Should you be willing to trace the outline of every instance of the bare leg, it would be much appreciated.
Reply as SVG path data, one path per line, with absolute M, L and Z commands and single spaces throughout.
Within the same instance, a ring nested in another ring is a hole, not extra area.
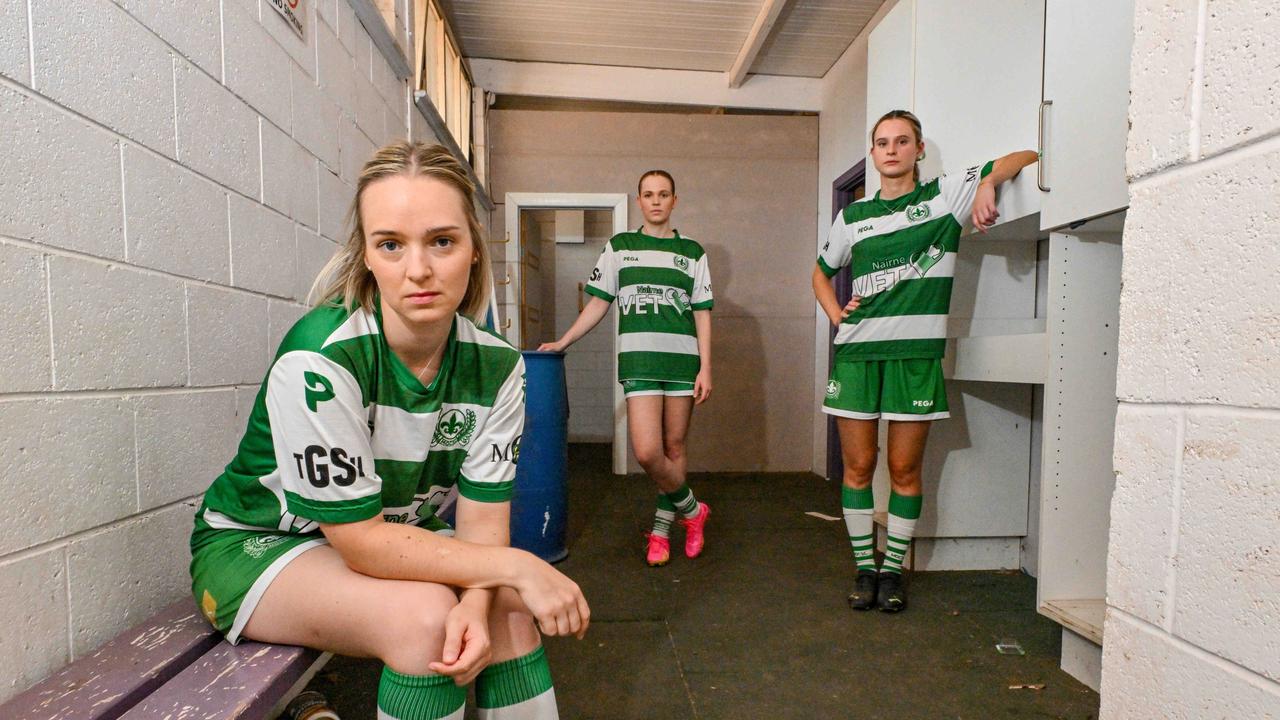
M 678 476 L 676 468 L 665 454 L 663 433 L 664 397 L 660 395 L 647 395 L 627 398 L 629 435 L 637 460 L 663 493 L 673 492 L 681 486 L 683 478 Z
M 687 482 L 687 472 L 686 440 L 690 425 L 694 398 L 682 396 L 668 396 L 664 398 L 663 413 L 663 451 L 670 464 L 676 489 Z
M 847 487 L 860 490 L 867 488 L 871 485 L 877 461 L 878 451 L 878 420 L 866 420 L 837 417 L 836 424 L 841 443 L 841 455 L 843 463 L 843 484 Z
M 307 646 L 354 657 L 376 657 L 393 670 L 406 675 L 428 675 L 428 663 L 441 660 L 444 637 L 444 623 L 448 612 L 458 603 L 453 589 L 436 583 L 379 579 L 352 571 L 333 548 L 326 545 L 310 549 L 290 562 L 268 587 L 243 631 L 244 636 L 263 642 Z
M 923 456 L 928 435 L 932 421 L 890 421 L 888 427 L 888 464 L 893 491 L 902 496 L 918 496 L 922 494 L 921 475 Z

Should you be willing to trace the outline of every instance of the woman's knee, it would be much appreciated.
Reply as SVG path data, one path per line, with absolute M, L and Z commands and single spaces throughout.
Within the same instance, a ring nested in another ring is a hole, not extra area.
M 863 488 L 870 484 L 874 475 L 877 461 L 876 452 L 855 454 L 850 457 L 843 457 L 844 469 L 843 477 L 845 485 L 857 488 Z
M 674 462 L 680 461 L 684 458 L 686 450 L 686 441 L 682 438 L 680 439 L 668 439 L 664 440 L 664 453 L 666 458 Z
M 662 464 L 667 459 L 661 447 L 655 444 L 641 444 L 634 447 L 634 451 L 636 456 L 637 461 L 647 472 L 651 472 Z
M 446 619 L 458 600 L 453 591 L 445 586 L 428 583 L 416 583 L 421 587 L 389 596 L 385 615 L 386 623 L 377 634 L 373 653 L 396 672 L 412 675 L 423 675 L 429 673 L 428 664 L 441 658 L 445 636 Z
M 913 487 L 919 484 L 919 479 L 923 461 L 915 458 L 907 459 L 897 459 L 890 457 L 887 463 L 891 482 L 895 486 Z

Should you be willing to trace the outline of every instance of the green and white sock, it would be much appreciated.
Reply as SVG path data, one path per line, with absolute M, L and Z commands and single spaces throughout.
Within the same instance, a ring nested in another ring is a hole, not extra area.
M 652 534 L 662 537 L 669 537 L 671 525 L 675 518 L 675 507 L 667 495 L 659 493 L 657 501 L 657 508 L 655 514 L 653 525 Z
M 854 557 L 858 570 L 875 570 L 873 513 L 873 492 L 870 486 L 859 490 L 842 485 L 841 499 L 843 515 Z
M 891 491 L 889 506 L 886 551 L 881 571 L 900 573 L 913 537 L 915 525 L 921 513 L 922 496 L 904 496 Z
M 412 676 L 401 674 L 384 666 L 378 689 L 377 704 L 377 720 L 462 720 L 467 693 L 466 688 L 457 686 L 451 678 L 441 675 Z
M 490 665 L 481 672 L 476 681 L 476 702 L 479 720 L 557 720 L 558 714 L 553 684 L 543 647 L 539 647 L 526 656 Z
M 700 511 L 700 505 L 687 485 L 683 485 L 677 490 L 666 495 L 679 513 L 686 519 L 691 519 L 697 516 Z

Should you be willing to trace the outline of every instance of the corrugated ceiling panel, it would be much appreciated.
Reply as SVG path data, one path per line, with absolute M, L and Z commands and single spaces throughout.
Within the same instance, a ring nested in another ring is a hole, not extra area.
M 752 68 L 753 73 L 812 77 L 822 77 L 875 14 L 884 0 L 791 0 Z
M 723 71 L 730 69 L 761 7 L 763 0 L 442 0 L 455 24 L 454 30 L 467 56 L 513 60 Z M 791 0 L 752 67 L 753 73 L 822 77 L 876 11 L 884 0 Z
M 759 9 L 758 0 L 450 0 L 449 6 L 456 25 L 455 30 L 467 56 L 535 61 L 710 70 L 725 70 L 731 65 Z

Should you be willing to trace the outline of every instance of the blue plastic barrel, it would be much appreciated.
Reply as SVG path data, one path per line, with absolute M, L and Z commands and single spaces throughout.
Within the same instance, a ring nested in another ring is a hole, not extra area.
M 567 509 L 567 448 L 568 402 L 564 368 L 564 354 L 559 352 L 523 351 L 526 368 L 526 419 L 520 446 L 511 511 L 511 545 L 531 552 L 547 562 L 558 562 L 568 555 L 565 544 Z

